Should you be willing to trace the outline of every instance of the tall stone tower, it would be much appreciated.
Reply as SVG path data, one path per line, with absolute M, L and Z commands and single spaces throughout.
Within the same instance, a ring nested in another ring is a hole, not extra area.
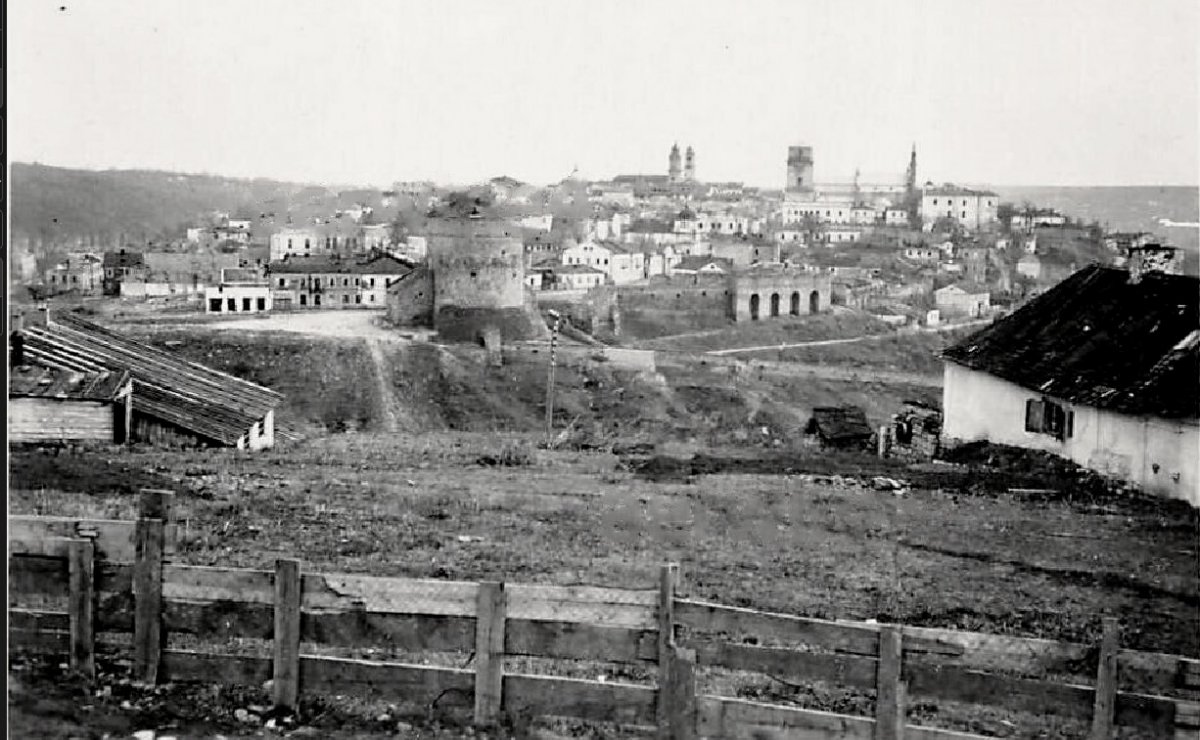
M 788 150 L 786 192 L 812 194 L 814 187 L 813 173 L 814 163 L 813 148 L 809 146 L 790 146 Z
M 530 308 L 524 284 L 524 252 L 519 228 L 484 207 L 467 210 L 450 208 L 432 215 L 429 221 L 427 266 L 432 275 L 432 318 L 439 335 L 450 341 L 475 341 L 489 332 L 498 332 L 503 341 L 537 337 L 545 334 L 546 329 L 536 311 Z
M 679 148 L 677 143 L 672 146 L 669 157 L 669 164 L 668 175 L 670 183 L 678 183 L 681 178 L 681 157 Z
M 695 182 L 695 153 L 693 147 L 689 145 L 686 150 L 685 156 L 684 173 L 684 179 L 688 182 Z
M 917 155 L 915 142 L 912 147 L 909 164 L 906 173 L 906 193 L 909 197 L 915 192 L 917 180 Z

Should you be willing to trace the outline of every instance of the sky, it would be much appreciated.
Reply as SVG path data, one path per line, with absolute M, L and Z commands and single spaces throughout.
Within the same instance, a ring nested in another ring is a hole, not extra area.
M 1200 179 L 1199 4 L 1192 0 L 1003 0 L 659 2 L 655 0 L 457 0 L 453 2 L 350 0 L 19 0 L 8 4 L 8 153 L 11 160 L 87 168 L 148 168 L 338 184 L 383 185 L 412 179 L 465 184 L 504 174 L 535 183 L 556 182 L 574 171 L 593 180 L 624 173 L 665 173 L 671 143 L 695 147 L 698 179 L 783 187 L 788 145 L 814 146 L 816 178 L 902 172 L 916 143 L 921 181 L 1001 185 L 1195 185 Z

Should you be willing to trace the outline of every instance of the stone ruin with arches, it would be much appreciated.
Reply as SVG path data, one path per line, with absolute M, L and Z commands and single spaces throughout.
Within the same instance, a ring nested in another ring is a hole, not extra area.
M 794 268 L 783 267 L 774 269 L 752 269 L 729 277 L 731 312 L 732 318 L 738 322 L 764 320 L 785 316 L 808 315 L 827 311 L 830 305 L 831 279 L 829 275 L 820 275 Z

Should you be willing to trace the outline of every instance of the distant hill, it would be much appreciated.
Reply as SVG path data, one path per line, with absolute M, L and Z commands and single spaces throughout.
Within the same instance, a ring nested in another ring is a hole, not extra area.
M 78 247 L 104 248 L 180 237 L 185 227 L 215 209 L 248 217 L 257 216 L 263 208 L 281 207 L 284 211 L 293 199 L 326 189 L 265 179 L 245 179 L 156 171 L 132 170 L 92 171 L 14 162 L 11 168 L 11 228 L 14 242 L 27 242 L 36 253 Z

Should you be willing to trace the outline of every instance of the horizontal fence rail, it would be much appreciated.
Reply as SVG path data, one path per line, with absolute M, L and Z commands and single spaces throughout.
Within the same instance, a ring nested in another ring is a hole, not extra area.
M 895 625 L 822 620 L 678 598 L 678 567 L 664 565 L 657 588 L 635 589 L 446 581 L 303 572 L 299 560 L 281 559 L 273 571 L 180 565 L 168 560 L 174 535 L 168 492 L 146 492 L 138 521 L 72 519 L 64 517 L 10 517 L 10 597 L 30 595 L 66 601 L 66 611 L 9 607 L 11 647 L 68 654 L 72 670 L 94 677 L 96 633 L 132 633 L 135 677 L 143 682 L 194 681 L 258 686 L 270 679 L 275 705 L 294 710 L 303 692 L 330 692 L 410 699 L 470 711 L 479 726 L 493 725 L 506 716 L 549 715 L 657 727 L 661 738 L 689 739 L 697 737 L 968 738 L 980 736 L 906 724 L 909 699 L 975 704 L 1037 715 L 1056 714 L 1089 723 L 1094 740 L 1111 737 L 1115 727 L 1138 727 L 1164 737 L 1196 737 L 1200 730 L 1200 661 L 1177 656 L 1119 649 L 1117 623 L 1106 619 L 1103 640 L 1094 645 Z M 697 693 L 695 676 L 700 669 L 748 671 L 791 682 L 824 682 L 876 693 L 874 717 L 858 717 Z M 517 656 L 655 666 L 656 686 L 505 672 L 505 658 Z M 305 645 L 472 654 L 473 668 L 454 668 L 306 655 Z M 189 635 L 211 642 L 235 637 L 271 641 L 270 657 L 165 649 L 167 635 Z

